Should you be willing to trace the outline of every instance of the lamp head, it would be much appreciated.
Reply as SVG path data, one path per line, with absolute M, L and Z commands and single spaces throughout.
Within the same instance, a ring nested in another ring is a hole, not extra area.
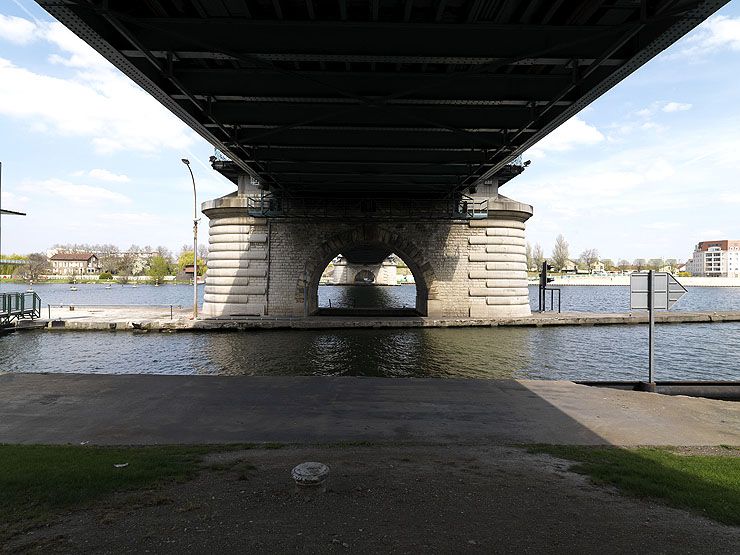
M 181 159 L 181 160 L 184 164 L 189 166 L 190 164 L 189 160 L 185 158 Z

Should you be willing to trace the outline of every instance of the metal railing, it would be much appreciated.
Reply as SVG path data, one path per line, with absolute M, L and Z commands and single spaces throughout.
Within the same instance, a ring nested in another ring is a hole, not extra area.
M 484 219 L 489 216 L 488 199 L 479 200 L 466 196 L 456 199 L 410 199 L 388 198 L 296 197 L 271 193 L 265 194 L 247 196 L 247 211 L 254 217 L 292 218 L 303 218 L 307 217 L 331 219 L 358 216 L 368 219 Z
M 544 312 L 547 311 L 546 293 L 549 291 L 550 293 L 550 311 L 554 311 L 554 293 L 558 292 L 557 293 L 558 308 L 557 312 L 561 313 L 561 288 L 545 287 L 541 292 L 541 299 L 540 312 Z
M 17 319 L 32 318 L 30 319 L 40 318 L 42 305 L 40 298 L 36 292 L 26 292 L 24 293 L 4 293 L 0 294 L 0 324 L 5 325 Z

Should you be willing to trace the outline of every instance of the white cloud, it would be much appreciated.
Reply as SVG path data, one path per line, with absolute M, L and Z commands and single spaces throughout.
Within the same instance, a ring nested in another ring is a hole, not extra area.
M 30 198 L 26 196 L 19 195 L 13 192 L 6 190 L 0 191 L 0 197 L 4 209 L 18 211 L 23 211 L 19 209 L 28 205 Z
M 116 174 L 107 170 L 103 169 L 91 169 L 87 175 L 95 179 L 112 182 L 129 182 L 130 178 L 124 174 Z
M 671 112 L 686 111 L 692 109 L 692 104 L 688 103 L 672 102 L 668 102 L 663 106 L 662 111 L 670 113 Z
M 18 17 L 0 14 L 0 38 L 15 44 L 24 45 L 33 41 L 36 37 L 36 25 L 32 22 L 26 19 Z
M 673 56 L 696 58 L 721 50 L 727 50 L 740 51 L 740 17 L 732 17 L 721 15 L 715 15 L 703 23 L 690 35 L 684 41 L 684 46 Z
M 724 230 L 717 228 L 713 228 L 709 229 L 705 229 L 700 232 L 696 235 L 702 237 L 704 241 L 716 240 L 720 238 L 726 237 L 727 235 Z
M 111 213 L 102 213 L 98 215 L 97 220 L 108 226 L 114 224 L 125 227 L 130 226 L 134 226 L 138 227 L 147 226 L 156 229 L 160 229 L 166 225 L 164 218 L 160 215 L 143 212 L 128 213 L 120 212 L 113 212 Z
M 67 78 L 55 77 L 35 72 L 18 66 L 9 60 L 0 58 L 0 114 L 25 120 L 28 129 L 56 133 L 63 136 L 88 136 L 98 154 L 108 154 L 120 151 L 154 153 L 164 149 L 184 150 L 194 143 L 195 134 L 150 96 L 121 74 L 101 56 L 69 30 L 57 22 L 36 24 L 22 18 L 14 18 L 23 29 L 24 41 L 41 40 L 49 42 L 61 52 L 50 57 L 52 63 L 63 65 L 73 70 L 73 75 Z
M 725 193 L 720 195 L 719 199 L 722 203 L 733 204 L 740 204 L 740 193 L 734 192 L 730 193 Z
M 131 200 L 124 195 L 101 187 L 96 187 L 85 185 L 74 184 L 60 179 L 52 178 L 52 179 L 30 182 L 26 182 L 19 186 L 19 189 L 25 192 L 33 193 L 35 198 L 40 200 L 41 196 L 51 196 L 54 200 L 61 198 L 74 204 L 83 205 L 113 203 L 126 204 L 130 204 Z
M 590 146 L 599 143 L 605 139 L 604 135 L 595 127 L 576 116 L 566 122 L 544 138 L 533 147 L 526 154 L 535 158 L 544 156 L 547 151 L 561 152 L 571 150 L 577 147 Z

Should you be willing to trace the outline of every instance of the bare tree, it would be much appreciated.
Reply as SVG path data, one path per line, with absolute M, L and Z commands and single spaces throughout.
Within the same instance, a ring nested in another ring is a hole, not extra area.
M 664 265 L 665 264 L 663 259 L 661 258 L 653 258 L 648 261 L 648 268 L 654 270 L 660 270 Z
M 620 271 L 624 272 L 630 268 L 630 264 L 628 260 L 624 259 L 620 259 L 617 266 Z
M 562 271 L 566 266 L 569 260 L 569 249 L 567 241 L 566 241 L 561 233 L 556 237 L 556 241 L 550 261 L 556 270 Z
M 169 264 L 172 264 L 174 259 L 171 251 L 163 246 L 158 246 L 156 250 L 157 254 L 162 258 Z
M 646 266 L 646 260 L 642 258 L 638 258 L 633 261 L 633 266 L 637 272 L 641 272 Z
M 208 245 L 206 244 L 199 243 L 198 246 L 198 258 L 203 260 L 206 261 L 208 256 L 209 250 Z
M 612 259 L 602 259 L 601 262 L 603 265 L 605 270 L 608 271 L 612 271 L 615 269 L 615 265 Z
M 526 262 L 527 270 L 531 270 L 533 267 L 532 248 L 529 242 L 526 242 L 525 254 L 526 258 Z
M 595 249 L 585 249 L 580 255 L 579 259 L 584 266 L 587 270 L 592 271 L 594 266 L 599 260 L 599 252 Z
M 33 253 L 28 255 L 28 259 L 24 268 L 24 274 L 26 279 L 37 280 L 39 276 L 47 271 L 49 266 L 48 258 L 43 253 Z
M 532 254 L 532 258 L 536 269 L 540 269 L 544 260 L 544 254 L 542 248 L 539 244 L 535 244 Z

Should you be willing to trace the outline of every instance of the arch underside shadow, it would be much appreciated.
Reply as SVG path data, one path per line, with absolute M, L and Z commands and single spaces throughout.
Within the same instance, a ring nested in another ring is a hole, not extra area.
M 307 315 L 339 313 L 338 310 L 319 309 L 318 298 L 318 288 L 321 275 L 324 269 L 335 256 L 345 251 L 359 247 L 370 247 L 385 248 L 397 255 L 406 263 L 414 278 L 416 286 L 416 310 L 406 309 L 402 312 L 398 309 L 373 309 L 366 315 L 389 314 L 419 315 L 426 316 L 428 312 L 428 301 L 430 297 L 430 289 L 435 281 L 431 263 L 425 258 L 423 250 L 393 231 L 372 225 L 364 225 L 349 231 L 338 234 L 321 243 L 307 260 L 304 275 L 297 284 L 296 299 L 305 303 Z M 353 310 L 353 314 L 359 314 L 363 311 Z

